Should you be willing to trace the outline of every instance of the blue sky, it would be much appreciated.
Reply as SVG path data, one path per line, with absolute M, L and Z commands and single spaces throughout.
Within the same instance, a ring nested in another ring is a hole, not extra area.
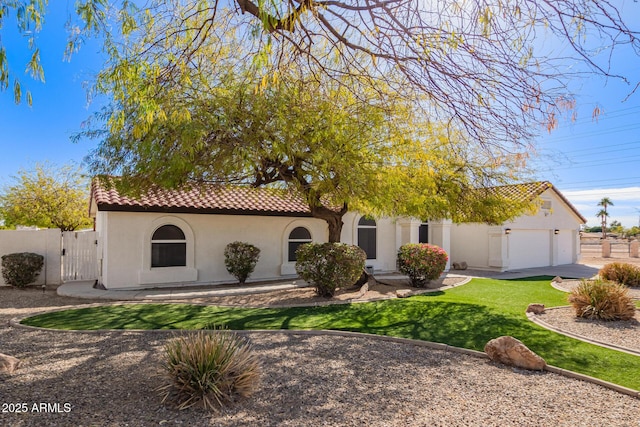
M 542 130 L 538 142 L 540 157 L 533 163 L 537 170 L 536 179 L 551 181 L 578 209 L 592 226 L 600 223 L 594 214 L 600 209 L 595 205 L 603 197 L 608 197 L 616 204 L 609 208 L 610 219 L 621 221 L 627 228 L 640 223 L 640 92 L 622 102 L 633 88 L 618 81 L 593 77 L 575 83 L 574 88 L 578 104 L 576 121 L 566 120 L 560 122 L 559 128 L 550 134 Z M 7 21 L 0 35 L 8 51 L 11 70 L 33 94 L 33 107 L 14 104 L 11 90 L 0 94 L 0 186 L 8 184 L 19 169 L 31 169 L 35 163 L 48 161 L 60 165 L 72 162 L 79 163 L 95 145 L 95 141 L 70 142 L 70 138 L 97 107 L 97 103 L 87 104 L 85 85 L 100 68 L 102 57 L 99 46 L 95 41 L 88 44 L 68 62 L 62 61 L 66 38 L 64 24 L 73 2 L 57 1 L 51 2 L 45 25 L 38 38 L 46 81 L 43 85 L 22 74 L 22 70 L 27 60 L 27 41 L 15 32 L 13 22 Z M 628 53 L 614 57 L 614 70 L 639 78 L 640 58 Z M 598 106 L 602 112 L 596 121 L 591 118 L 592 112 Z M 640 8 L 639 3 L 630 3 L 635 8 Z M 635 17 L 640 14 L 633 10 Z

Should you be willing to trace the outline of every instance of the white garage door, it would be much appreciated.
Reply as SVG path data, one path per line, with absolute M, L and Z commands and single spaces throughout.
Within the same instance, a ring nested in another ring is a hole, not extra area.
M 550 234 L 548 230 L 513 230 L 508 237 L 509 243 L 509 270 L 517 269 L 539 267 L 547 266 L 551 265 L 551 255 Z

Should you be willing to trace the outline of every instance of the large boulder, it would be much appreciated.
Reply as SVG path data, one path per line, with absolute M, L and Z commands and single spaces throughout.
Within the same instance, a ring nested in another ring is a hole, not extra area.
M 531 370 L 543 370 L 546 365 L 545 360 L 526 347 L 522 342 L 510 336 L 503 336 L 489 341 L 485 346 L 484 350 L 492 361 L 498 362 L 510 366 Z
M 12 356 L 7 355 L 0 353 L 0 372 L 6 372 L 11 373 L 15 371 L 19 366 L 20 360 Z

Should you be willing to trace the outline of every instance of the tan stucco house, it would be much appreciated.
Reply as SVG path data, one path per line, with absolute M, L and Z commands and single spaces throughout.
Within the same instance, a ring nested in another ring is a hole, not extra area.
M 248 242 L 261 249 L 260 259 L 250 280 L 266 280 L 295 276 L 295 249 L 301 244 L 312 241 L 323 242 L 328 240 L 328 230 L 325 221 L 311 217 L 308 207 L 299 199 L 276 189 L 214 186 L 185 191 L 158 191 L 136 199 L 120 195 L 115 188 L 104 188 L 94 181 L 91 194 L 90 213 L 94 216 L 98 238 L 99 283 L 111 290 L 163 286 L 228 283 L 235 280 L 225 269 L 223 252 L 226 245 L 234 240 Z M 424 222 L 410 218 L 393 218 L 368 219 L 355 212 L 349 212 L 343 217 L 342 242 L 359 245 L 368 253 L 367 265 L 378 271 L 395 271 L 397 250 L 403 244 L 413 242 L 428 242 L 443 247 L 450 255 L 450 262 L 466 262 L 469 268 L 501 270 L 572 263 L 580 259 L 579 228 L 585 220 L 565 198 L 547 182 L 526 184 L 524 197 L 539 198 L 543 206 L 538 213 L 498 226 L 479 224 L 454 224 L 445 220 Z

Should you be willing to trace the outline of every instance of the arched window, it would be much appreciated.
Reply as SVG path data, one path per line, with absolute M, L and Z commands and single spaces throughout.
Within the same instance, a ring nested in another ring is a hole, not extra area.
M 174 225 L 164 225 L 155 230 L 152 236 L 151 243 L 151 267 L 167 267 L 186 266 L 186 238 L 184 232 L 178 227 Z
M 312 242 L 311 234 L 310 234 L 309 230 L 303 227 L 296 227 L 290 232 L 288 239 L 288 262 L 295 262 L 297 258 L 296 257 L 296 251 L 299 246 L 303 244 Z
M 359 220 L 357 229 L 358 235 L 358 246 L 364 250 L 367 256 L 367 259 L 376 259 L 377 253 L 376 254 L 377 238 L 377 229 L 375 220 L 363 217 Z

